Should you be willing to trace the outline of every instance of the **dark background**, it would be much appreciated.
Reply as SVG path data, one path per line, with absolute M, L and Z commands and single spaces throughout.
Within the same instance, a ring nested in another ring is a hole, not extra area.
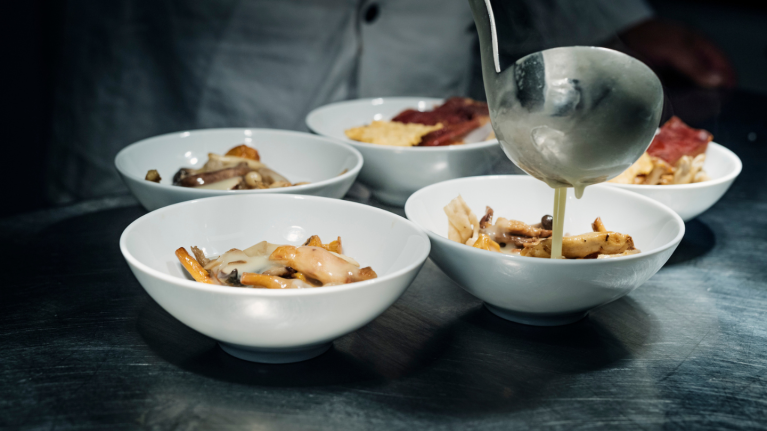
M 48 207 L 44 193 L 44 171 L 50 132 L 50 115 L 55 88 L 57 64 L 62 60 L 56 51 L 61 27 L 67 24 L 63 20 L 66 2 L 62 0 L 37 0 L 24 2 L 6 2 L 2 8 L 6 23 L 1 27 L 3 50 L 6 60 L 0 70 L 0 78 L 4 85 L 4 121 L 6 132 L 2 148 L 6 163 L 6 176 L 3 204 L 0 210 L 0 217 Z M 736 69 L 739 80 L 738 89 L 767 94 L 767 3 L 738 0 L 721 1 L 655 0 L 649 1 L 660 17 L 683 22 L 708 36 L 726 52 Z M 700 100 L 700 96 L 690 96 L 685 82 L 668 83 L 673 102 L 679 99 L 679 111 L 685 100 Z M 711 116 L 717 115 L 718 109 L 711 109 Z M 694 118 L 688 121 L 694 125 L 698 119 Z M 711 100 L 711 96 L 702 96 L 703 100 Z

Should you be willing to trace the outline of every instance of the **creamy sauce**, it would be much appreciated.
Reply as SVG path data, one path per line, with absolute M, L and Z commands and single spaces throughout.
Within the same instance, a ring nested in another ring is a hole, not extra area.
M 562 258 L 562 244 L 564 220 L 567 192 L 567 188 L 555 188 L 555 198 L 552 225 L 552 243 L 551 258 L 554 259 Z
M 273 262 L 269 261 L 269 255 L 255 256 L 248 256 L 243 252 L 238 250 L 225 253 L 224 258 L 224 263 L 220 268 L 220 272 L 226 274 L 230 274 L 233 270 L 237 270 L 240 275 L 246 272 L 255 273 L 260 273 L 268 269 L 273 266 L 275 266 Z
M 244 250 L 233 249 L 223 254 L 206 265 L 205 269 L 211 270 L 212 276 L 226 275 L 230 274 L 236 269 L 241 277 L 244 272 L 256 273 L 260 273 L 278 265 L 274 262 L 270 261 L 269 256 L 279 245 L 268 243 L 264 241 Z

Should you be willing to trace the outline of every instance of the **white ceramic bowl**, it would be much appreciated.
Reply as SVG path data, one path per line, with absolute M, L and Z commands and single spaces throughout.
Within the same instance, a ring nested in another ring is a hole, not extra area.
M 480 218 L 486 206 L 492 206 L 496 216 L 532 223 L 539 222 L 543 215 L 552 213 L 554 191 L 542 182 L 528 176 L 511 175 L 464 178 L 432 185 L 413 194 L 405 205 L 406 216 L 426 231 L 432 243 L 431 258 L 446 274 L 470 293 L 485 302 L 490 311 L 505 319 L 525 324 L 549 326 L 571 323 L 584 317 L 590 310 L 620 298 L 639 286 L 657 272 L 669 258 L 683 237 L 686 228 L 680 217 L 668 208 L 646 197 L 607 186 L 589 186 L 581 200 L 575 199 L 570 188 L 566 208 L 565 233 L 577 234 L 591 231 L 590 223 L 599 215 L 609 230 L 630 234 L 642 253 L 618 258 L 585 260 L 555 260 L 499 254 L 467 246 L 447 239 L 448 220 L 442 208 L 460 194 Z
M 173 133 L 154 137 L 137 142 L 121 150 L 115 158 L 115 165 L 127 186 L 143 206 L 150 211 L 175 203 L 207 197 L 224 195 L 301 194 L 339 198 L 343 197 L 355 180 L 363 164 L 362 155 L 351 146 L 311 134 L 291 131 L 267 129 L 230 128 L 226 129 L 210 129 Z M 174 174 L 182 167 L 200 168 L 208 159 L 208 153 L 224 154 L 233 147 L 244 143 L 258 149 L 262 162 L 294 183 L 307 181 L 311 184 L 283 188 L 227 191 L 223 190 L 209 190 L 176 186 L 171 185 Z M 162 179 L 160 184 L 144 180 L 149 169 L 158 169 Z
M 294 362 L 311 358 L 326 351 L 333 340 L 365 325 L 383 312 L 402 294 L 418 273 L 429 253 L 430 243 L 425 234 L 408 220 L 388 212 L 361 204 L 319 197 L 291 195 L 240 195 L 195 200 L 165 207 L 141 217 L 125 229 L 120 240 L 121 251 L 138 281 L 159 305 L 184 324 L 218 341 L 226 352 L 246 360 L 271 363 Z M 326 241 L 341 236 L 345 253 L 354 258 L 363 266 L 370 266 L 379 274 L 376 279 L 339 286 L 291 290 L 276 290 L 209 285 L 192 281 L 173 254 L 178 247 L 197 245 L 208 255 L 217 255 L 233 248 L 245 248 L 264 240 L 274 243 L 298 245 L 314 233 Z
M 306 117 L 306 124 L 315 133 L 348 143 L 361 152 L 365 160 L 359 179 L 371 188 L 373 195 L 382 202 L 393 205 L 402 206 L 410 195 L 417 190 L 428 185 L 451 179 L 488 173 L 496 161 L 505 157 L 496 139 L 470 144 L 434 147 L 396 147 L 364 143 L 348 139 L 345 134 L 346 129 L 371 123 L 374 120 L 389 120 L 405 109 L 430 110 L 434 105 L 442 103 L 443 99 L 425 98 L 377 98 L 354 100 L 327 105 L 314 110 Z
M 667 206 L 681 216 L 685 222 L 693 219 L 713 206 L 726 192 L 740 173 L 742 169 L 742 163 L 736 154 L 721 145 L 711 142 L 706 152 L 706 160 L 703 168 L 712 179 L 698 183 L 678 185 L 636 185 L 605 183 L 610 186 L 630 191 L 646 196 Z

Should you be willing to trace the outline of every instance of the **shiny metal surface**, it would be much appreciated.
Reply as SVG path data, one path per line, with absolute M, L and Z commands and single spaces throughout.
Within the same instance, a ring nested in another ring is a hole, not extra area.
M 663 106 L 663 89 L 656 75 L 643 63 L 618 51 L 594 47 L 570 47 L 556 48 L 530 54 L 503 70 L 499 59 L 497 29 L 514 24 L 496 20 L 508 14 L 494 15 L 490 0 L 470 0 L 480 39 L 484 83 L 493 127 L 508 157 L 523 170 L 554 187 L 580 187 L 605 181 L 616 176 L 639 158 L 649 145 L 658 126 Z

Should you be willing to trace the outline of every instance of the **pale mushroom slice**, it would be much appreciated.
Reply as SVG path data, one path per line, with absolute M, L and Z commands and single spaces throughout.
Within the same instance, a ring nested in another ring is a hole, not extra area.
M 468 245 L 473 245 L 478 236 L 479 224 L 477 217 L 469 207 L 460 195 L 451 201 L 448 205 L 444 207 L 444 211 L 448 219 L 448 239 Z
M 654 166 L 651 172 L 646 176 L 643 185 L 658 185 L 661 181 L 662 176 L 671 173 L 672 169 L 670 165 L 663 160 L 658 158 L 652 158 Z
M 692 157 L 685 155 L 680 158 L 675 167 L 674 175 L 673 180 L 673 184 L 687 184 L 691 183 L 694 177 L 695 172 L 693 170 L 692 164 L 693 160 Z

